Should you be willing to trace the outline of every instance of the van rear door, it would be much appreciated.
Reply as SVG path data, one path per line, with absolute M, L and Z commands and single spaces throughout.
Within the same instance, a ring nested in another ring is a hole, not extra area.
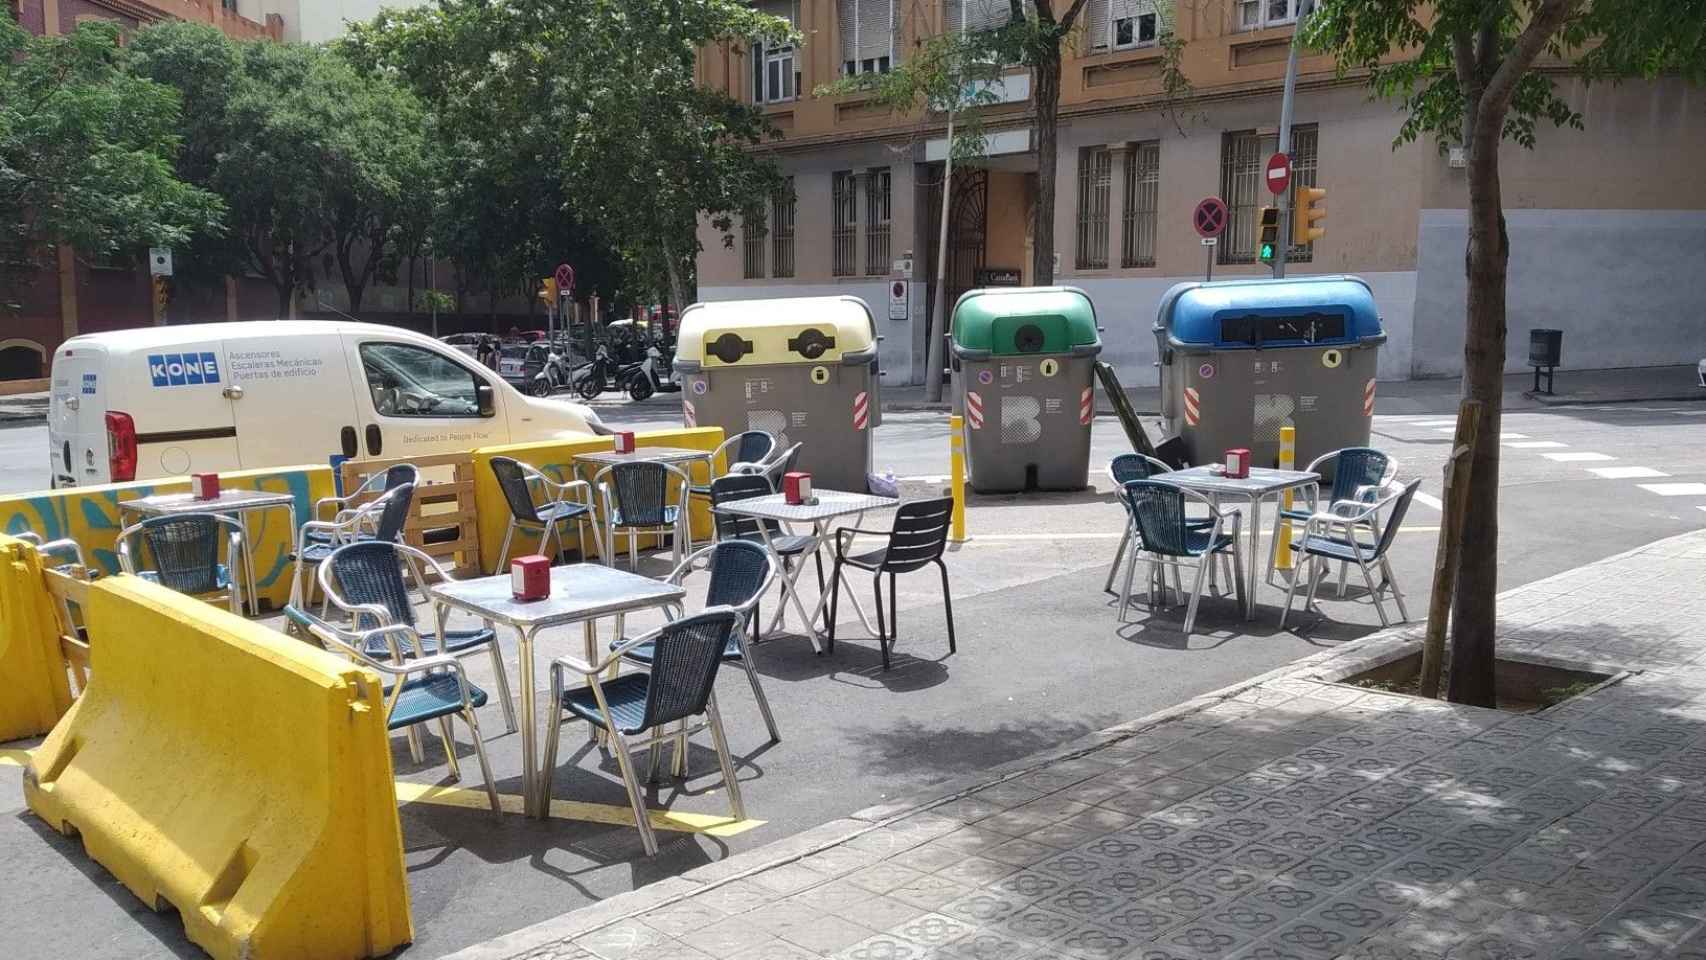
M 52 362 L 48 433 L 51 486 L 58 488 L 104 483 L 108 480 L 108 445 L 105 421 L 105 398 L 110 385 L 101 381 L 107 355 L 104 347 L 74 343 L 60 347 Z
M 239 456 L 245 470 L 301 464 L 326 464 L 335 453 L 355 457 L 358 419 L 347 362 L 339 334 L 333 333 L 225 340 L 228 376 L 231 384 Z
M 136 480 L 237 469 L 239 465 L 232 405 L 226 392 L 232 383 L 225 368 L 224 347 L 218 341 L 189 342 L 132 354 L 114 353 L 105 375 L 116 382 L 108 384 L 108 420 L 126 415 L 134 425 L 136 456 Z M 104 424 L 111 433 L 114 424 Z

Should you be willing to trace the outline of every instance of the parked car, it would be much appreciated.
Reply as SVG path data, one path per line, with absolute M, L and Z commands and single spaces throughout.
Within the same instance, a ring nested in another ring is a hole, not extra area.
M 589 408 L 576 403 L 528 397 L 450 345 L 400 328 L 342 321 L 269 321 L 137 328 L 78 336 L 64 342 L 53 357 L 48 435 L 55 488 L 215 471 L 327 463 L 331 456 L 412 457 L 514 442 L 576 438 L 609 432 Z

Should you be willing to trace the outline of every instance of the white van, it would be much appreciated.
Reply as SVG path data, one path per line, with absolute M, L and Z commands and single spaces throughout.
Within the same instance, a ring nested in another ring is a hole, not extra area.
M 579 438 L 608 432 L 590 409 L 579 404 L 526 397 L 470 357 L 431 338 L 398 328 L 344 321 L 259 321 L 198 325 L 150 327 L 77 336 L 63 343 L 53 358 L 48 440 L 55 488 L 226 470 L 328 463 L 331 457 L 414 457 L 513 442 Z

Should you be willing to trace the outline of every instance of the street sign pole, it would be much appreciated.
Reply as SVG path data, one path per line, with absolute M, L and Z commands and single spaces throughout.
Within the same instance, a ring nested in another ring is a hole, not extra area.
M 1290 158 L 1294 95 L 1298 69 L 1298 37 L 1302 30 L 1304 21 L 1313 6 L 1312 0 L 1299 0 L 1299 18 L 1290 43 L 1283 91 L 1280 124 L 1278 134 L 1278 153 Z M 1272 273 L 1275 278 L 1284 278 L 1290 241 L 1290 194 L 1289 189 L 1277 195 L 1276 202 L 1279 215 L 1279 241 L 1276 246 Z
M 1212 282 L 1212 269 L 1218 241 L 1217 238 L 1211 237 L 1207 238 L 1202 238 L 1201 243 L 1205 250 L 1206 255 L 1205 278 L 1205 282 Z
M 1194 229 L 1198 232 L 1207 255 L 1207 264 L 1205 270 L 1205 282 L 1212 281 L 1212 268 L 1219 236 L 1224 232 L 1229 218 L 1227 205 L 1220 198 L 1211 196 L 1203 199 L 1193 210 L 1192 221 Z

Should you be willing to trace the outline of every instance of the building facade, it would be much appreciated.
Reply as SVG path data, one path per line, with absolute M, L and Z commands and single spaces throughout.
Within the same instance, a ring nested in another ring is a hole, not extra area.
M 1149 0 L 1091 0 L 1068 42 L 1062 78 L 1055 213 L 1056 282 L 1085 288 L 1096 304 L 1109 359 L 1128 386 L 1155 384 L 1156 347 L 1151 329 L 1160 295 L 1175 282 L 1270 273 L 1255 257 L 1256 219 L 1268 203 L 1263 164 L 1276 148 L 1282 83 L 1298 0 L 1218 0 L 1176 7 L 1189 96 L 1172 101 L 1163 92 L 1160 10 Z M 757 0 L 761 9 L 792 19 L 805 39 L 796 46 L 725 45 L 701 51 L 700 80 L 745 102 L 761 103 L 782 134 L 770 147 L 789 188 L 769 205 L 764 231 L 738 229 L 731 246 L 708 224 L 701 224 L 698 281 L 701 300 L 849 293 L 865 298 L 878 318 L 888 382 L 921 382 L 937 252 L 946 126 L 940 116 L 893 114 L 856 95 L 817 97 L 811 91 L 846 73 L 890 69 L 923 35 L 996 23 L 1007 15 L 1007 0 Z M 1507 143 L 1500 158 L 1512 253 L 1509 292 L 1510 368 L 1523 370 L 1530 327 L 1563 328 L 1566 365 L 1585 368 L 1691 363 L 1706 353 L 1706 184 L 1685 174 L 1706 145 L 1706 90 L 1674 80 L 1588 87 L 1559 69 L 1558 90 L 1582 115 L 1586 130 L 1540 128 L 1533 151 Z M 1327 189 L 1326 236 L 1290 251 L 1289 274 L 1355 273 L 1374 288 L 1389 338 L 1379 364 L 1382 379 L 1452 376 L 1462 371 L 1466 186 L 1461 151 L 1430 142 L 1395 144 L 1402 117 L 1390 102 L 1372 100 L 1357 76 L 1339 77 L 1331 58 L 1306 55 L 1301 58 L 1292 144 L 1294 182 Z M 988 160 L 954 171 L 950 205 L 946 302 L 976 285 L 1031 282 L 1031 237 L 1037 163 L 1028 113 L 1029 76 L 1013 70 L 984 116 Z M 1225 199 L 1232 218 L 1217 247 L 1204 248 L 1191 222 L 1191 209 L 1209 195 Z

